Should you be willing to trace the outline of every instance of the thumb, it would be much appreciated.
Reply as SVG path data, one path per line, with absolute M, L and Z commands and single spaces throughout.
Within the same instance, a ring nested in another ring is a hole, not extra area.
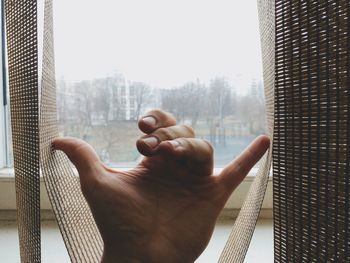
M 92 146 L 82 140 L 70 137 L 57 138 L 53 141 L 52 145 L 54 149 L 63 151 L 68 157 L 73 164 L 74 164 L 78 171 L 80 178 L 81 182 L 84 184 L 88 183 L 88 181 L 94 181 L 102 173 L 98 172 L 98 171 L 101 166 L 101 163 L 98 156 L 92 147 Z
M 242 181 L 246 176 L 251 169 L 260 159 L 264 154 L 269 147 L 270 143 L 269 137 L 264 135 L 256 138 L 239 156 L 228 165 L 224 169 L 220 174 L 219 178 L 225 186 L 226 184 L 228 191 L 229 196 L 234 190 Z

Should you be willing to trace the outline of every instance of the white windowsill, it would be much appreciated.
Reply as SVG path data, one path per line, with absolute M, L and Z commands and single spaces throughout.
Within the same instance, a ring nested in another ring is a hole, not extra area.
M 9 168 L 0 169 L 0 220 L 4 219 L 9 220 L 15 219 L 16 202 L 15 195 L 15 182 L 13 174 L 13 169 Z M 253 170 L 237 188 L 229 199 L 220 217 L 221 220 L 231 219 L 236 217 L 245 199 L 251 184 L 255 178 Z M 272 218 L 272 177 L 270 176 L 268 180 L 268 184 L 260 215 L 260 218 L 268 219 Z M 43 214 L 44 218 L 49 219 L 53 219 L 52 210 L 48 197 L 44 183 L 43 178 L 41 178 L 40 191 L 41 189 L 41 209 L 45 211 Z M 218 172 L 222 169 L 215 169 L 215 172 Z

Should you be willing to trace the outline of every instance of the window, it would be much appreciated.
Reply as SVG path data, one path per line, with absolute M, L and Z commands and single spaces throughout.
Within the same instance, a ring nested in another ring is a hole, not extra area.
M 172 112 L 180 123 L 192 125 L 196 131 L 198 137 L 209 140 L 215 148 L 215 165 L 221 168 L 249 144 L 254 137 L 265 132 L 265 116 L 260 47 L 256 1 L 194 0 L 165 1 L 155 0 L 144 1 L 138 0 L 125 1 L 105 0 L 100 1 L 68 0 L 55 1 L 54 9 L 56 66 L 58 97 L 59 127 L 61 135 L 80 137 L 92 144 L 103 161 L 113 166 L 133 166 L 141 158 L 135 147 L 135 141 L 141 134 L 137 129 L 137 119 L 148 110 L 157 107 Z
M 62 136 L 72 136 L 81 138 L 92 144 L 101 158 L 110 165 L 118 167 L 133 167 L 140 157 L 135 147 L 135 141 L 141 134 L 137 129 L 137 119 L 148 110 L 154 108 L 161 108 L 172 112 L 181 123 L 192 125 L 196 131 L 198 137 L 209 140 L 215 148 L 215 163 L 217 167 L 222 167 L 241 151 L 257 135 L 265 132 L 264 101 L 261 68 L 261 60 L 256 1 L 196 1 L 166 1 L 152 0 L 145 2 L 140 0 L 122 1 L 103 0 L 98 2 L 74 1 L 63 0 L 54 2 L 56 70 L 59 129 Z M 5 85 L 1 85 L 0 96 L 0 167 L 10 166 L 12 162 L 9 117 Z M 75 19 L 78 12 L 80 19 Z M 7 83 L 2 78 L 0 83 Z
M 133 145 L 140 134 L 137 130 L 137 119 L 148 110 L 156 107 L 171 111 L 180 122 L 192 125 L 195 129 L 198 137 L 209 140 L 215 147 L 215 162 L 218 167 L 222 167 L 236 155 L 257 135 L 265 132 L 264 113 L 264 104 L 257 13 L 255 1 L 186 1 L 163 1 L 151 0 L 146 3 L 138 0 L 122 1 L 105 0 L 98 2 L 74 1 L 62 0 L 54 3 L 57 76 L 57 92 L 59 127 L 61 135 L 82 138 L 93 145 L 102 159 L 113 166 L 133 166 L 140 156 Z M 11 162 L 11 152 L 6 85 L 1 87 L 0 129 L 0 167 L 9 166 Z M 84 12 L 80 12 L 82 3 L 85 7 Z M 80 20 L 75 19 L 78 12 Z
M 257 10 L 256 1 L 210 0 L 205 1 L 193 0 L 180 0 L 176 1 L 152 0 L 145 1 L 137 0 L 120 1 L 112 0 L 90 1 L 78 0 L 54 1 L 55 43 L 58 115 L 60 134 L 82 138 L 94 146 L 102 160 L 110 165 L 118 167 L 132 167 L 141 157 L 135 148 L 135 140 L 141 135 L 137 128 L 137 119 L 146 111 L 156 107 L 160 107 L 172 112 L 181 123 L 192 124 L 197 132 L 197 136 L 211 141 L 215 147 L 215 162 L 217 167 L 221 167 L 229 161 L 249 143 L 254 136 L 264 132 L 264 110 Z M 14 194 L 14 182 L 12 169 L 1 169 L 12 166 L 12 153 L 9 112 L 9 100 L 4 107 L 4 94 L 8 93 L 6 81 L 2 76 L 4 47 L 0 56 L 0 193 L 5 193 L 4 203 L 0 201 L 0 209 L 15 209 L 14 195 L 6 193 L 10 186 Z M 245 195 L 253 179 L 248 177 L 236 191 L 225 207 L 231 209 L 240 208 Z M 270 183 L 263 207 L 268 209 L 272 208 L 272 188 Z M 45 195 L 42 209 L 50 209 L 48 199 Z M 42 26 L 42 12 L 38 12 L 39 26 Z M 43 9 L 43 1 L 39 1 L 39 11 Z

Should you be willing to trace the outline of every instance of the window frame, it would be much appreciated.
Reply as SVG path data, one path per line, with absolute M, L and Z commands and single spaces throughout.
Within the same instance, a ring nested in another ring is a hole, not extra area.
M 2 168 L 6 167 L 8 163 L 7 159 L 8 154 L 7 147 L 7 126 L 5 118 L 6 116 L 6 112 L 5 114 L 6 109 L 5 105 L 3 105 L 4 98 L 3 93 L 3 89 L 1 89 L 0 94 L 1 92 L 0 97 L 2 104 L 0 108 L 0 128 L 1 126 L 0 133 L 0 168 Z
M 2 105 L 0 109 L 0 127 L 2 127 L 0 131 L 0 168 L 1 168 L 5 167 L 6 163 L 6 159 L 7 153 L 6 148 L 5 135 L 6 125 L 4 120 L 5 118 L 4 110 L 4 106 Z M 2 90 L 0 96 L 1 101 L 3 101 Z
M 0 30 L 0 45 L 1 49 L 0 56 L 0 87 L 1 85 L 0 92 L 0 151 L 0 168 L 8 167 L 10 165 L 9 160 L 9 147 L 8 143 L 9 137 L 9 121 L 8 101 L 7 86 L 6 75 L 7 71 L 6 66 L 6 61 L 5 38 L 5 32 L 4 9 L 4 0 L 1 0 L 1 6 L 0 19 L 1 23 Z

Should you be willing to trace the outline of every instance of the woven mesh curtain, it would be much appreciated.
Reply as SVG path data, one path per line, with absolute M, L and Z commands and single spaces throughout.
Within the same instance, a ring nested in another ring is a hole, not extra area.
M 273 169 L 275 262 L 350 262 L 350 242 L 349 235 L 350 221 L 349 205 L 350 197 L 349 193 L 350 137 L 350 95 L 349 91 L 350 69 L 350 1 L 276 0 L 276 43 L 275 124 L 273 154 Z
M 52 151 L 51 147 L 51 143 L 54 138 L 58 136 L 58 129 L 56 105 L 56 91 L 54 57 L 52 0 L 45 0 L 43 59 L 40 108 L 40 165 L 51 204 L 70 257 L 72 262 L 98 262 L 101 258 L 102 254 L 103 242 L 88 205 L 83 196 L 81 190 L 78 176 L 75 174 L 67 157 L 64 153 L 57 151 Z
M 20 253 L 22 262 L 40 262 L 40 187 L 39 164 L 39 124 L 38 117 L 39 113 L 38 104 L 38 69 L 37 28 L 37 2 L 32 0 L 14 1 L 7 0 L 5 4 L 8 60 L 8 69 L 10 92 L 10 104 L 14 162 L 17 211 L 20 247 Z
M 41 262 L 40 241 L 40 169 L 44 178 L 49 198 L 58 222 L 59 227 L 72 262 L 97 262 L 101 259 L 103 245 L 102 240 L 89 208 L 81 192 L 78 178 L 74 173 L 67 157 L 63 153 L 51 151 L 51 140 L 58 136 L 57 122 L 53 34 L 52 0 L 45 0 L 44 30 L 44 34 L 42 64 L 42 69 L 38 69 L 38 8 L 37 1 L 29 0 L 21 1 L 7 0 L 5 5 L 10 95 L 11 105 L 11 116 L 16 186 L 20 249 L 22 262 Z M 39 79 L 42 81 L 39 89 Z

